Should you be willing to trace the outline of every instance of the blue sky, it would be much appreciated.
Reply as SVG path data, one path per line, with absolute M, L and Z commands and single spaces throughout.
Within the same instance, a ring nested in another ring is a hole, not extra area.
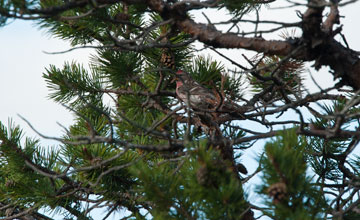
M 8 118 L 11 118 L 25 130 L 28 135 L 33 136 L 34 134 L 16 114 L 20 114 L 30 121 L 40 131 L 48 135 L 58 136 L 61 129 L 56 123 L 57 121 L 65 125 L 70 124 L 72 116 L 63 107 L 55 103 L 47 98 L 48 90 L 42 75 L 50 63 L 61 67 L 64 61 L 76 60 L 87 63 L 88 51 L 82 50 L 60 55 L 48 55 L 42 51 L 61 51 L 70 47 L 66 42 L 52 38 L 44 30 L 40 30 L 35 26 L 33 22 L 25 21 L 16 21 L 4 27 L 0 28 L 0 61 L 1 65 L 0 74 L 0 122 L 7 124 Z

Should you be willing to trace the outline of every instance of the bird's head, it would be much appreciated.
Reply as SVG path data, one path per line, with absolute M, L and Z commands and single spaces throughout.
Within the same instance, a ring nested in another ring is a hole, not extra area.
M 186 83 L 192 81 L 190 76 L 189 75 L 189 74 L 182 70 L 178 70 L 176 73 L 176 81 L 183 81 L 181 82 Z
M 189 75 L 182 70 L 178 70 L 176 73 L 176 77 L 179 78 L 183 79 L 185 78 L 187 78 L 185 77 Z
M 176 81 L 176 87 L 178 88 L 184 85 L 186 85 L 187 86 L 192 84 L 193 83 L 194 83 L 190 75 L 186 72 L 182 70 L 178 70 L 176 73 L 174 78 L 173 81 Z
M 183 77 L 185 74 L 186 73 L 182 70 L 178 70 L 176 73 L 176 75 L 174 79 L 172 80 L 175 81 L 176 81 L 176 86 L 177 88 L 183 85 L 183 81 L 184 81 Z

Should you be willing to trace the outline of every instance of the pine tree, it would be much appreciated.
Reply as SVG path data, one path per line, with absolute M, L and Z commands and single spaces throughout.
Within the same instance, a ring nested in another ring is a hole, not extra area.
M 210 1 L 112 0 L 42 0 L 38 1 L 18 0 L 0 0 L 0 25 L 6 25 L 10 18 L 37 20 L 39 27 L 48 30 L 51 35 L 70 42 L 74 48 L 95 47 L 88 68 L 75 61 L 65 63 L 62 67 L 51 65 L 46 68 L 43 75 L 50 92 L 49 97 L 76 115 L 73 124 L 58 137 L 59 146 L 52 148 L 42 145 L 38 139 L 24 137 L 22 130 L 12 122 L 0 124 L 0 214 L 3 219 L 51 219 L 53 213 L 65 219 L 95 219 L 93 210 L 101 209 L 105 220 L 114 214 L 129 212 L 123 219 L 228 219 L 252 220 L 261 216 L 265 219 L 293 220 L 318 219 L 359 219 L 359 179 L 360 157 L 353 153 L 359 142 L 359 92 L 359 54 L 334 39 L 341 29 L 334 27 L 339 22 L 338 1 L 325 1 L 309 0 L 299 23 L 270 22 L 255 20 L 254 24 L 265 23 L 281 24 L 281 28 L 296 27 L 302 30 L 302 36 L 285 33 L 282 40 L 268 41 L 261 37 L 261 31 L 244 33 L 230 31 L 243 20 L 244 15 L 266 9 L 266 5 L 275 1 L 237 0 Z M 179 80 L 178 70 L 186 71 L 193 81 L 213 95 L 211 108 L 193 106 L 177 96 L 175 81 Z M 315 61 L 315 69 L 329 64 L 335 76 L 342 80 L 333 87 L 316 92 L 307 92 L 303 77 L 305 61 Z M 223 23 L 231 26 L 228 33 L 222 33 L 217 28 L 222 23 L 196 24 L 191 11 L 212 8 L 229 14 L 232 19 Z M 219 52 L 218 48 L 242 48 L 255 51 L 259 54 L 252 58 L 245 57 L 247 64 L 240 64 L 233 58 Z M 264 146 L 258 156 L 258 168 L 248 174 L 248 164 L 243 163 L 242 158 L 261 139 Z M 201 49 L 209 48 L 233 64 L 228 66 L 212 57 L 199 55 L 195 40 L 204 43 Z M 250 187 L 248 182 L 259 176 L 256 187 Z M 323 15 L 323 11 L 329 5 L 329 15 Z M 296 114 L 289 116 L 290 109 Z

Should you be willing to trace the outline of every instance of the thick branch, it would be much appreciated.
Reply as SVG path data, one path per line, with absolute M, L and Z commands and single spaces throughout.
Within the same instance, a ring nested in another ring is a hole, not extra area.
M 288 42 L 284 41 L 269 41 L 262 38 L 253 38 L 241 37 L 231 33 L 223 33 L 208 25 L 196 23 L 190 18 L 177 22 L 178 27 L 183 31 L 190 34 L 195 37 L 200 41 L 208 45 L 210 45 L 216 48 L 241 48 L 269 54 L 286 55 L 290 53 L 295 47 Z
M 173 9 L 164 10 L 164 6 L 160 7 L 152 7 L 153 10 L 160 9 L 158 12 L 168 19 L 170 17 L 176 20 L 176 24 L 179 29 L 191 35 L 198 40 L 206 45 L 210 45 L 216 48 L 241 48 L 271 55 L 275 55 L 286 56 L 298 46 L 297 44 L 305 44 L 306 46 L 290 57 L 290 58 L 306 61 L 316 61 L 315 67 L 328 66 L 334 71 L 334 78 L 341 77 L 343 84 L 351 86 L 355 89 L 360 89 L 360 61 L 356 52 L 343 46 L 333 38 L 334 34 L 329 30 L 336 21 L 337 12 L 334 7 L 326 22 L 322 25 L 322 17 L 323 7 L 317 7 L 309 8 L 303 16 L 303 34 L 302 38 L 291 41 L 280 41 L 266 40 L 262 38 L 251 38 L 243 37 L 230 33 L 224 33 L 209 25 L 197 23 L 191 19 L 183 11 L 181 15 L 179 10 Z

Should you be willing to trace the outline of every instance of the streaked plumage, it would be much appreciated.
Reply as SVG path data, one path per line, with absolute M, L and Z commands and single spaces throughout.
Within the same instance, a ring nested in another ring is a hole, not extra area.
M 177 77 L 176 88 L 176 94 L 187 106 L 189 103 L 191 108 L 197 110 L 211 110 L 215 111 L 216 110 L 220 113 L 227 113 L 234 114 L 242 108 L 236 104 L 226 100 L 222 100 L 221 94 L 217 93 L 217 92 L 204 87 L 197 82 L 192 79 L 189 74 L 181 70 L 176 73 Z

